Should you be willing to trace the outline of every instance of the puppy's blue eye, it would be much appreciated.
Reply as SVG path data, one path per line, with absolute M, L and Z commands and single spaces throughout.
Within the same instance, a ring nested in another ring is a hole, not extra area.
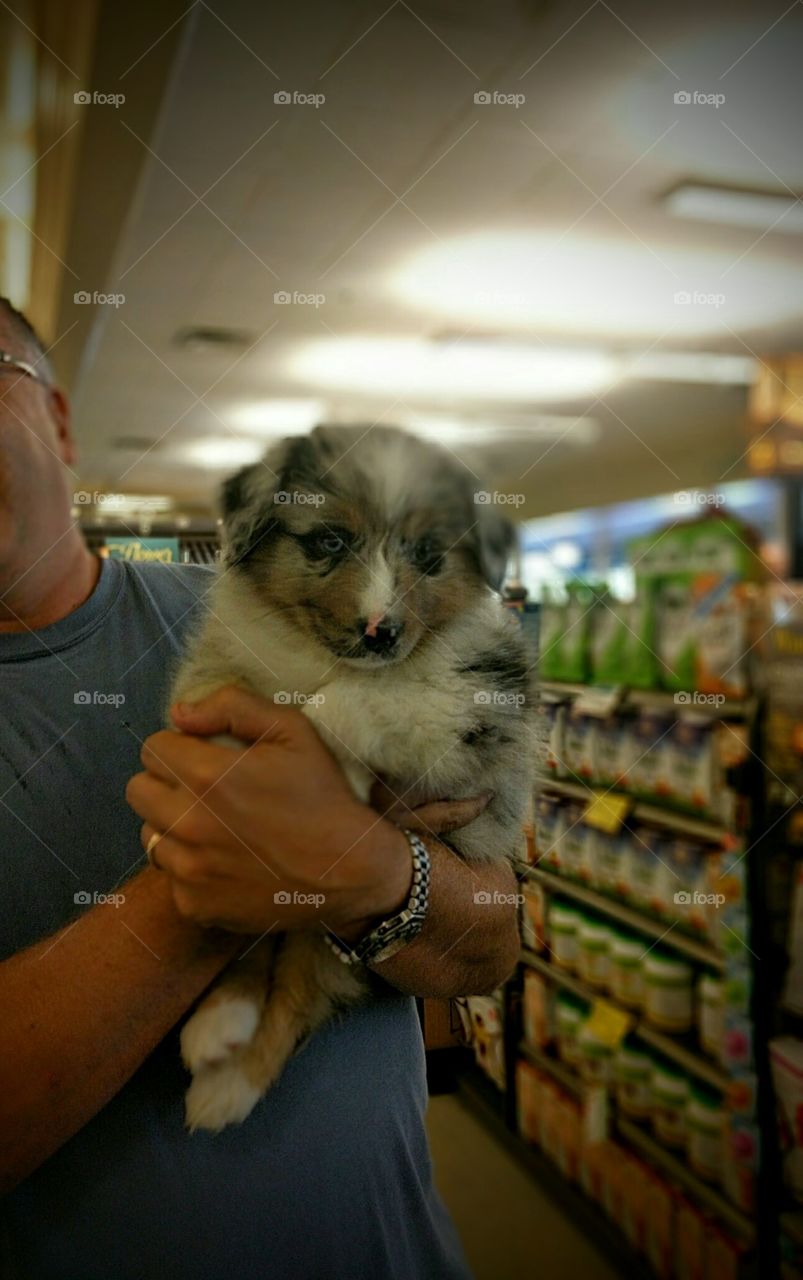
M 440 567 L 443 554 L 437 542 L 432 537 L 424 537 L 415 542 L 410 549 L 411 558 L 415 566 L 427 572 L 432 572 Z
M 319 544 L 322 550 L 329 554 L 337 554 L 346 548 L 345 541 L 337 535 L 331 534 L 321 539 Z

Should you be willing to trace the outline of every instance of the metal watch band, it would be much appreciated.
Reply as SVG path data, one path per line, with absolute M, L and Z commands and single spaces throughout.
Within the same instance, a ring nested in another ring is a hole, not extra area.
M 379 924 L 370 934 L 351 950 L 330 933 L 324 935 L 324 940 L 341 962 L 348 966 L 375 964 L 390 958 L 416 937 L 425 922 L 428 910 L 431 867 L 429 853 L 424 843 L 415 832 L 404 830 L 412 855 L 413 875 L 410 897 L 402 910 Z

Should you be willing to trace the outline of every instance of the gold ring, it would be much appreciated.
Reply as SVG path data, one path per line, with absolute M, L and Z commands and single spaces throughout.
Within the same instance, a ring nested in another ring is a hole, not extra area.
M 162 868 L 154 856 L 154 852 L 158 844 L 165 834 L 157 831 L 150 836 L 146 849 L 146 854 L 149 864 L 160 871 Z

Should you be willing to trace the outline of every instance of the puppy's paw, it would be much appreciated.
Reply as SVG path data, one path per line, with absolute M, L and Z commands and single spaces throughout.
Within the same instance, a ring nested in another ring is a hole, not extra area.
M 233 998 L 200 1007 L 186 1023 L 181 1031 L 181 1050 L 184 1064 L 193 1074 L 210 1067 L 224 1063 L 234 1054 L 250 1042 L 259 1023 L 260 1009 L 253 1001 L 243 998 Z
M 260 1098 L 260 1093 L 249 1081 L 235 1061 L 218 1066 L 208 1068 L 195 1075 L 186 1096 L 185 1103 L 186 1126 L 191 1131 L 204 1130 L 217 1133 L 230 1124 L 241 1123 L 250 1113 Z

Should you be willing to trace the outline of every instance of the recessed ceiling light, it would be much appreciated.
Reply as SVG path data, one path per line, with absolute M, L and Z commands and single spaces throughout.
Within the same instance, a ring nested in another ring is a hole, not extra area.
M 214 326 L 195 326 L 181 329 L 175 335 L 173 341 L 175 345 L 198 352 L 226 349 L 245 349 L 253 340 L 252 336 L 245 331 Z
M 672 216 L 708 221 L 766 231 L 774 230 L 783 233 L 803 233 L 803 202 L 792 193 L 742 190 L 694 183 L 683 183 L 664 196 L 664 204 Z

